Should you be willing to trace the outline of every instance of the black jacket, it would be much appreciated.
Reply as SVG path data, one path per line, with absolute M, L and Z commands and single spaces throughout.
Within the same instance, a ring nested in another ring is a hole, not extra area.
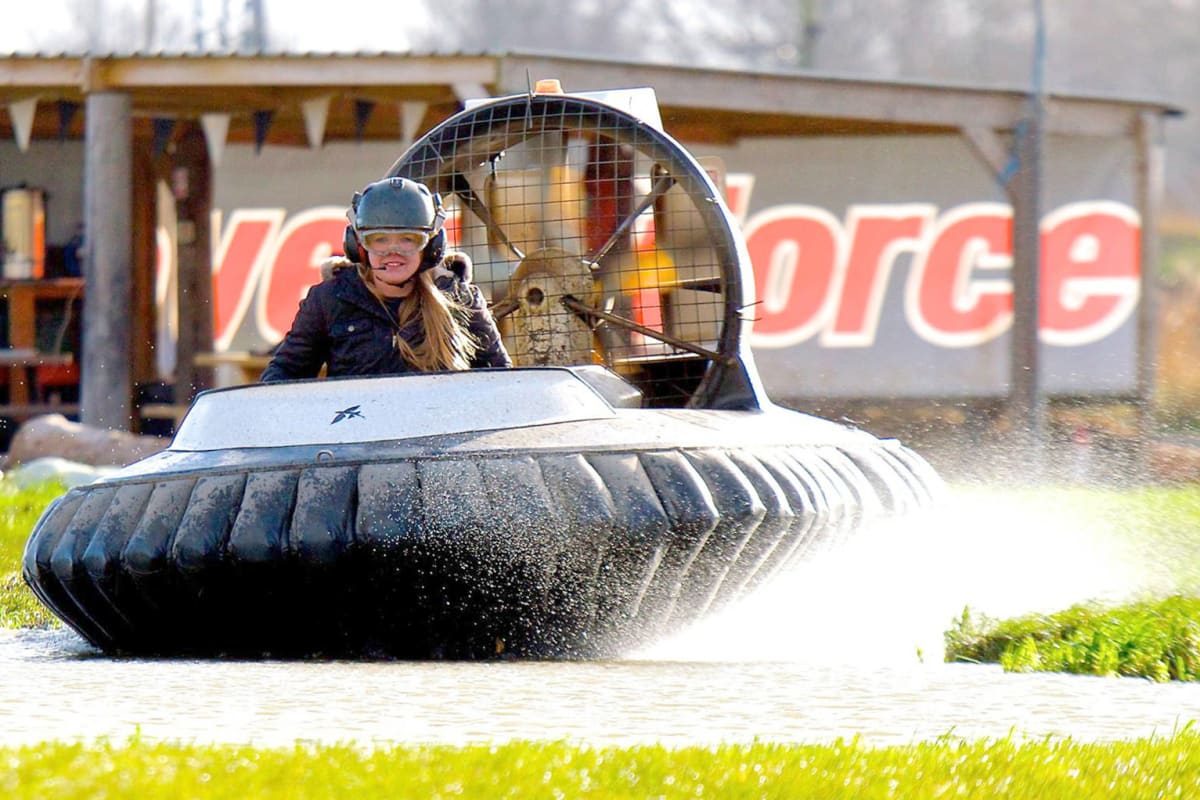
M 334 269 L 332 276 L 309 290 L 289 330 L 261 377 L 262 382 L 317 377 L 323 364 L 327 366 L 327 376 L 394 374 L 415 371 L 415 367 L 404 361 L 392 342 L 394 332 L 415 345 L 423 338 L 420 318 L 414 319 L 398 331 L 394 321 L 351 266 Z M 470 362 L 473 368 L 512 366 L 481 290 L 468 280 L 469 265 L 463 257 L 452 256 L 435 269 L 435 282 L 441 290 L 469 310 L 468 329 L 480 347 Z

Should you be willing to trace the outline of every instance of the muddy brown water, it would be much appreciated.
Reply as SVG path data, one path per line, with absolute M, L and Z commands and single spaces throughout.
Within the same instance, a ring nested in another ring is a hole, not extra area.
M 317 662 L 115 659 L 96 653 L 70 631 L 0 631 L 0 744 L 107 737 L 281 745 L 310 741 L 372 744 L 497 742 L 515 739 L 566 739 L 601 744 L 662 743 L 672 745 L 754 741 L 817 742 L 857 736 L 871 744 L 899 744 L 942 737 L 1068 736 L 1085 740 L 1122 739 L 1168 733 L 1200 718 L 1200 685 L 1048 674 L 1007 674 L 994 666 L 941 663 L 941 636 L 964 606 L 995 616 L 1058 609 L 1082 599 L 1123 597 L 1161 582 L 1155 565 L 1134 557 L 1095 520 L 1078 520 L 1070 509 L 1021 509 L 1003 501 L 986 509 L 974 498 L 931 515 L 865 532 L 844 548 L 802 564 L 779 582 L 722 615 L 616 662 Z

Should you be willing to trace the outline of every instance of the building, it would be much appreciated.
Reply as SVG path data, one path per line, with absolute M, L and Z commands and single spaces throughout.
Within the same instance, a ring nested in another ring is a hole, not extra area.
M 459 110 L 466 99 L 526 92 L 537 78 L 556 76 L 569 91 L 645 86 L 654 88 L 666 131 L 698 155 L 719 155 L 743 192 L 740 202 L 765 310 L 755 329 L 756 354 L 771 396 L 797 405 L 820 398 L 1003 397 L 1021 414 L 1032 416 L 1046 393 L 1148 400 L 1152 381 L 1153 313 L 1146 286 L 1152 279 L 1162 178 L 1164 120 L 1178 111 L 1153 101 L 1058 95 L 1032 98 L 1022 90 L 856 79 L 814 73 L 766 74 L 526 54 L 183 55 L 125 54 L 5 56 L 0 62 L 0 187 L 37 186 L 48 192 L 47 242 L 59 253 L 82 223 L 87 242 L 79 411 L 82 421 L 111 428 L 137 427 L 136 387 L 160 380 L 163 316 L 178 315 L 171 376 L 179 400 L 210 384 L 213 375 L 196 357 L 222 347 L 268 345 L 262 329 L 225 331 L 213 294 L 214 253 L 231 231 L 212 227 L 241 208 L 280 207 L 288 214 L 344 205 L 352 188 L 381 173 L 413 138 Z M 169 250 L 177 270 L 177 304 L 166 311 L 155 295 L 164 204 L 172 206 Z M 829 257 L 796 281 L 800 230 L 829 243 Z M 947 259 L 942 289 L 924 290 L 939 253 Z M 948 256 L 934 245 L 961 237 Z

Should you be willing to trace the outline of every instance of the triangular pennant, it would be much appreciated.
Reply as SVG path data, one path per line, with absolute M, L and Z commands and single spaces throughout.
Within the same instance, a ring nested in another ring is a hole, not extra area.
M 173 118 L 155 118 L 152 120 L 153 132 L 153 147 L 152 149 L 153 157 L 158 158 L 164 154 L 175 128 L 176 122 Z
M 375 101 L 365 100 L 356 100 L 354 105 L 355 135 L 356 141 L 361 143 L 363 139 L 365 128 L 373 112 L 376 105 Z
M 31 138 L 34 117 L 38 101 L 36 97 L 9 103 L 9 113 L 12 123 L 16 142 L 21 152 L 27 152 Z
M 428 103 L 417 101 L 406 101 L 401 104 L 402 112 L 402 134 L 404 142 L 412 142 L 424 117 L 428 107 Z
M 59 121 L 59 142 L 65 141 L 75 117 L 81 107 L 79 103 L 63 100 L 57 102 Z
M 263 151 L 263 146 L 266 142 L 266 135 L 271 129 L 271 122 L 275 120 L 275 112 L 269 109 L 265 109 L 258 112 L 254 112 L 254 152 L 258 153 Z
M 328 115 L 332 97 L 326 96 L 309 100 L 302 103 L 302 109 L 308 141 L 311 149 L 319 149 L 323 143 Z
M 261 110 L 253 112 L 255 148 L 256 154 L 260 153 L 263 146 L 272 123 L 275 111 L 271 110 Z
M 466 83 L 452 83 L 452 89 L 459 102 L 464 104 L 469 100 L 481 98 L 488 98 L 492 95 L 482 84 Z
M 226 142 L 230 120 L 230 113 L 209 113 L 201 115 L 201 124 L 204 132 L 210 159 L 213 166 L 219 166 Z

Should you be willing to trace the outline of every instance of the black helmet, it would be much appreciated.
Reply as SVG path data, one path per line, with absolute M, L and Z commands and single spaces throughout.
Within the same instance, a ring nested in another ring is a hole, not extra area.
M 401 177 L 390 177 L 369 184 L 360 192 L 356 192 L 347 215 L 350 223 L 346 230 L 344 246 L 346 256 L 353 261 L 364 262 L 360 243 L 368 233 L 386 231 L 418 231 L 430 236 L 425 248 L 420 268 L 425 269 L 436 265 L 444 255 L 445 237 L 443 228 L 446 216 L 439 196 L 422 183 Z

